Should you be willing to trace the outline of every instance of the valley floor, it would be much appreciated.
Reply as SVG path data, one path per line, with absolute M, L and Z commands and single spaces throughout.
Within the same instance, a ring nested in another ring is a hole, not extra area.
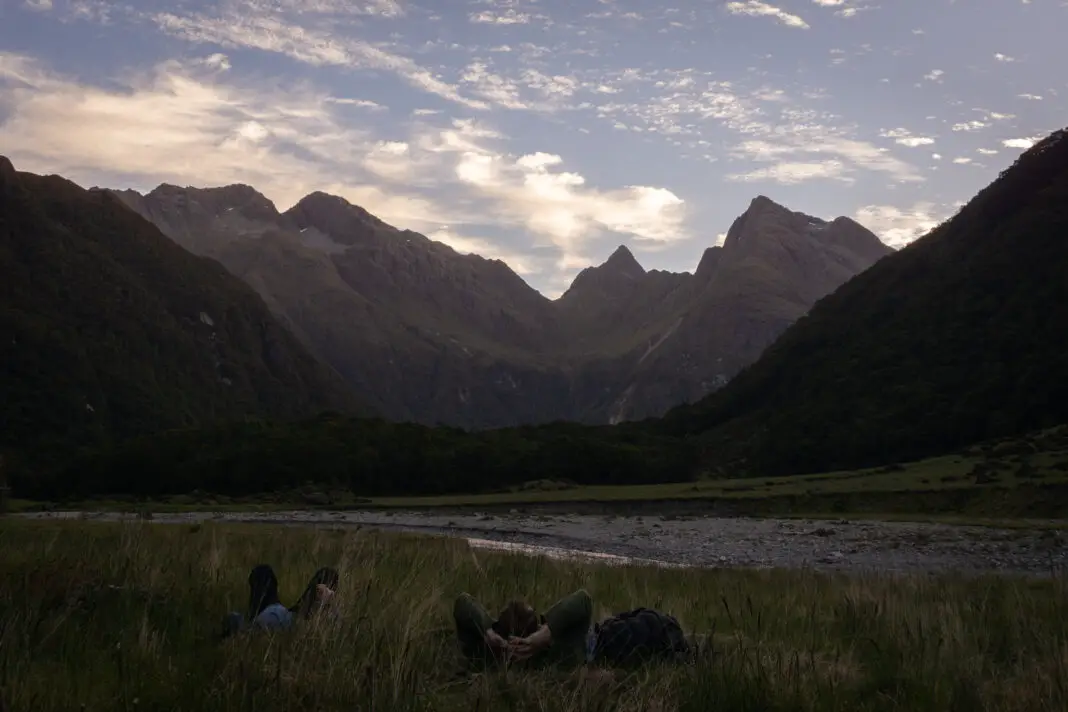
M 59 509 L 174 512 L 195 511 L 274 511 L 298 508 L 317 510 L 421 510 L 448 514 L 507 513 L 675 516 L 754 516 L 904 520 L 1034 526 L 1041 520 L 1060 520 L 1060 526 L 1068 524 L 1068 429 L 1064 429 L 1055 446 L 1021 456 L 1015 452 L 971 452 L 870 469 L 784 477 L 755 477 L 644 485 L 577 486 L 550 480 L 533 481 L 509 491 L 455 495 L 361 498 L 345 491 L 329 491 L 311 486 L 296 490 L 237 497 L 210 494 L 180 495 L 149 502 L 114 497 L 80 502 L 56 503 L 12 501 L 11 511 L 45 511 Z
M 813 568 L 818 570 L 862 572 L 1006 572 L 1051 575 L 1068 569 L 1068 534 L 1056 528 L 972 526 L 916 522 L 869 521 L 658 516 L 507 514 L 412 511 L 325 511 L 295 510 L 271 512 L 196 512 L 152 514 L 152 522 L 194 524 L 199 522 L 281 524 L 344 528 L 364 527 L 458 537 L 471 540 L 484 547 L 499 543 L 518 545 L 525 551 L 565 558 L 630 560 L 699 567 Z M 64 512 L 30 513 L 21 516 L 42 520 L 134 520 L 146 515 L 72 511 Z

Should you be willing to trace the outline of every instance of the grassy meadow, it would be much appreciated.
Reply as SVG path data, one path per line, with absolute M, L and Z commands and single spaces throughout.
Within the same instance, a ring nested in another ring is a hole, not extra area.
M 584 565 L 472 550 L 462 541 L 351 530 L 223 524 L 185 525 L 30 522 L 0 519 L 0 707 L 4 712 L 66 710 L 655 710 L 777 710 L 1031 711 L 1068 709 L 1068 581 L 1014 578 L 854 577 L 799 571 L 688 570 Z M 492 610 L 519 591 L 540 608 L 579 586 L 594 596 L 596 618 L 641 604 L 674 613 L 688 631 L 709 634 L 712 646 L 692 664 L 651 667 L 605 679 L 561 669 L 464 674 L 451 635 L 451 602 L 463 590 L 485 601 Z M 283 601 L 292 602 L 317 566 L 332 565 L 341 570 L 342 619 L 312 623 L 288 633 L 218 640 L 222 614 L 245 606 L 247 570 L 261 561 L 273 564 L 281 580 Z

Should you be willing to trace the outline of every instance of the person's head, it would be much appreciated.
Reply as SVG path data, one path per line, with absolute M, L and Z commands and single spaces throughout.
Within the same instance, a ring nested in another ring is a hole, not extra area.
M 248 583 L 250 591 L 249 612 L 249 617 L 253 618 L 269 606 L 279 602 L 278 593 L 278 580 L 272 568 L 266 564 L 260 564 L 253 568 L 248 577 Z
M 339 583 L 339 574 L 336 569 L 329 567 L 321 567 L 313 576 L 312 583 L 316 585 L 322 585 L 331 591 L 336 591 Z
M 503 638 L 516 637 L 526 637 L 536 632 L 540 624 L 540 619 L 535 609 L 523 600 L 512 600 L 500 613 L 492 626 L 493 630 Z
M 302 616 L 308 616 L 321 604 L 326 603 L 337 590 L 339 582 L 339 574 L 337 570 L 330 567 L 322 567 L 313 575 L 301 596 L 290 610 Z

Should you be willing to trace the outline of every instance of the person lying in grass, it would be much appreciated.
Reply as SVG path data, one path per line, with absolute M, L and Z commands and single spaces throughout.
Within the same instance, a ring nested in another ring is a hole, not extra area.
M 453 615 L 462 652 L 469 661 L 478 663 L 495 662 L 523 663 L 529 661 L 552 663 L 568 666 L 586 663 L 614 665 L 629 665 L 653 659 L 676 658 L 691 652 L 691 647 L 675 617 L 651 609 L 641 608 L 617 614 L 592 626 L 592 599 L 584 589 L 579 589 L 556 602 L 541 616 L 523 599 L 509 602 L 495 621 L 482 605 L 466 592 L 455 600 Z
M 294 605 L 289 608 L 290 612 L 299 619 L 306 619 L 329 612 L 333 615 L 338 615 L 338 609 L 335 605 L 335 595 L 339 582 L 339 573 L 335 569 L 328 567 L 323 567 L 316 571 L 303 592 Z
M 270 565 L 260 564 L 253 568 L 248 577 L 250 596 L 247 614 L 243 615 L 239 612 L 231 612 L 225 618 L 223 638 L 245 630 L 284 630 L 290 628 L 297 619 L 307 619 L 332 606 L 339 579 L 338 571 L 328 567 L 321 568 L 315 573 L 299 599 L 292 607 L 286 607 L 280 602 L 278 591 L 278 578 Z

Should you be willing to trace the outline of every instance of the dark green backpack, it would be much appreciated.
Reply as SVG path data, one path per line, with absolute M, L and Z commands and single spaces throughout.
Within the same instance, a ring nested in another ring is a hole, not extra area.
M 656 660 L 676 659 L 690 652 L 690 647 L 681 626 L 673 616 L 649 608 L 637 608 L 630 611 L 619 613 L 594 626 L 595 640 L 591 662 L 616 666 L 629 666 Z

